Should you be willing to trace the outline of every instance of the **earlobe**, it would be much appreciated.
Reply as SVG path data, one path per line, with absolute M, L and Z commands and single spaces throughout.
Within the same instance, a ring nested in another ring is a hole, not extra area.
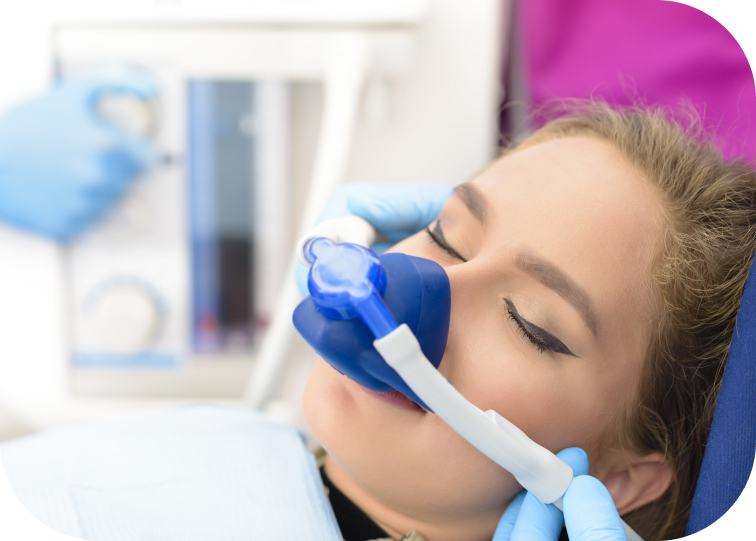
M 673 476 L 672 468 L 662 453 L 656 452 L 648 455 L 631 457 L 624 465 L 607 473 L 604 477 L 603 481 L 612 496 L 619 513 L 622 515 L 637 509 L 660 498 L 667 490 L 671 484 Z

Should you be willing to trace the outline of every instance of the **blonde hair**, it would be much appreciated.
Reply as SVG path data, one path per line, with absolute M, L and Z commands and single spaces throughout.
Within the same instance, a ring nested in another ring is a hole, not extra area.
M 571 113 L 553 120 L 525 139 L 526 144 L 570 135 L 589 135 L 605 140 L 622 152 L 638 170 L 658 188 L 665 208 L 665 225 L 652 282 L 657 303 L 656 318 L 649 329 L 651 336 L 636 399 L 621 421 L 620 444 L 641 451 L 662 451 L 673 468 L 674 478 L 668 491 L 658 500 L 627 515 L 626 520 L 648 540 L 683 536 L 742 293 L 756 246 L 756 171 L 744 161 L 726 161 L 704 137 L 695 117 L 686 128 L 668 119 L 669 112 L 638 107 L 617 110 L 601 103 L 569 105 Z

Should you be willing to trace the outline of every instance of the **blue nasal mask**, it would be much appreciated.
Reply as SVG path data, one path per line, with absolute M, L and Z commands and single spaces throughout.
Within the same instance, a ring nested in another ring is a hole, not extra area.
M 386 362 L 374 347 L 373 342 L 391 332 L 401 323 L 405 323 L 416 337 L 425 356 L 437 369 L 443 356 L 448 334 L 450 306 L 450 285 L 445 271 L 433 261 L 400 253 L 391 253 L 378 256 L 369 248 L 349 243 L 335 243 L 327 238 L 317 237 L 304 243 L 304 257 L 311 265 L 307 286 L 311 296 L 300 303 L 293 315 L 294 325 L 309 344 L 337 370 L 369 389 L 379 392 L 397 390 L 426 409 L 430 409 Z

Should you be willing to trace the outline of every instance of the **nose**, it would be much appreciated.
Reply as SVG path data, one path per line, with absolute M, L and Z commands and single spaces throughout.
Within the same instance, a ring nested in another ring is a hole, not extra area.
M 483 308 L 480 304 L 481 290 L 480 284 L 481 278 L 479 270 L 473 261 L 445 266 L 450 288 L 450 312 L 448 336 L 444 355 L 438 369 L 453 385 L 457 378 L 457 374 L 464 369 L 465 361 L 471 355 L 469 333 L 477 315 L 479 317 Z

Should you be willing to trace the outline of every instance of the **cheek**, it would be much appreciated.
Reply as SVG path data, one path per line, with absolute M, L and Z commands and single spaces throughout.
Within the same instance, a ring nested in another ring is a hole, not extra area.
M 588 369 L 592 360 L 564 358 L 560 356 L 539 353 L 509 327 L 505 316 L 479 306 L 468 300 L 453 307 L 452 322 L 448 344 L 440 370 L 462 395 L 482 410 L 493 409 L 507 418 L 537 442 L 555 452 L 573 445 L 588 446 L 598 434 L 603 432 L 613 416 L 615 406 L 607 397 L 597 373 Z

